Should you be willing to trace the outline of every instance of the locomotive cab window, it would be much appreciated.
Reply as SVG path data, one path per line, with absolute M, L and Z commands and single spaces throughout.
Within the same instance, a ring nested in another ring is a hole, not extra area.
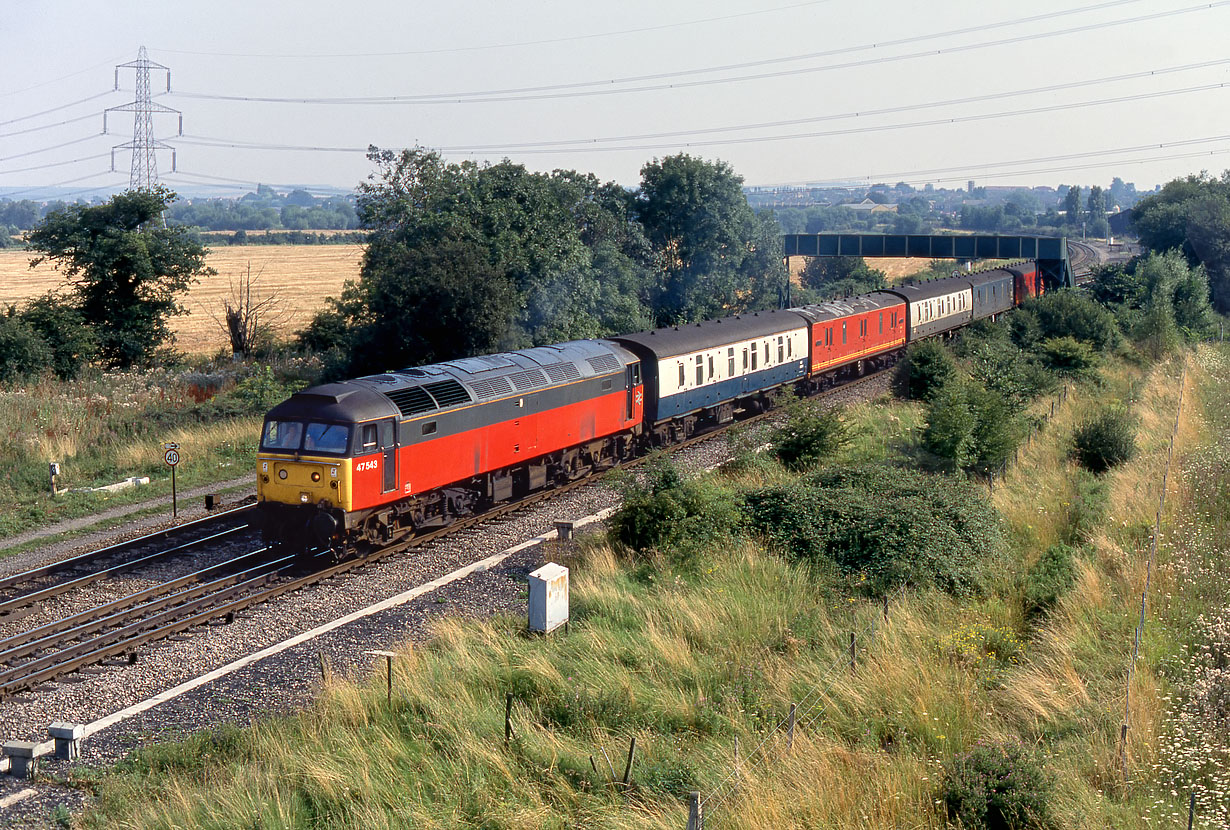
M 346 425 L 333 424 L 309 423 L 305 429 L 303 447 L 304 451 L 333 454 L 342 454 L 346 452 L 349 442 L 349 429 Z
M 640 385 L 642 381 L 641 378 L 641 367 L 640 363 L 635 363 L 630 365 L 631 379 L 631 384 L 634 386 Z
M 430 435 L 436 433 L 438 428 L 437 421 L 429 421 L 422 424 L 421 431 L 422 435 Z
M 362 430 L 362 452 L 369 452 L 375 450 L 377 446 L 377 426 L 374 424 L 364 424 Z
M 270 421 L 266 422 L 261 445 L 262 449 L 271 450 L 295 450 L 299 449 L 302 436 L 303 423 L 288 421 Z

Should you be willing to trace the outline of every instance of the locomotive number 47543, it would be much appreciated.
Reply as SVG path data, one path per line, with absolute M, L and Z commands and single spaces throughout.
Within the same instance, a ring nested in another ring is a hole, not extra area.
M 360 462 L 356 465 L 356 471 L 376 470 L 379 465 L 378 459 L 369 460 Z

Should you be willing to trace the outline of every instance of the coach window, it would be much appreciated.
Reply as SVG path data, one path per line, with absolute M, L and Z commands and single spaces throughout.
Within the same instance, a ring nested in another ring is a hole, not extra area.
M 847 342 L 847 321 L 842 320 L 842 343 L 844 346 Z
M 703 356 L 697 355 L 695 359 L 696 365 L 695 364 L 696 383 L 698 386 L 704 384 L 703 369 Z
M 777 339 L 777 359 L 778 363 L 784 362 L 785 358 L 784 344 L 783 343 L 784 338 L 780 335 Z
M 749 367 L 749 349 L 745 346 L 742 351 L 742 357 L 743 371 L 746 372 Z
M 685 385 L 685 370 L 684 366 L 681 361 L 678 365 L 678 386 L 681 390 Z
M 364 424 L 362 432 L 362 452 L 367 453 L 375 450 L 377 446 L 377 428 L 375 424 Z
M 758 362 L 759 350 L 755 346 L 751 346 L 751 370 L 756 371 L 758 367 Z
M 764 353 L 763 360 L 765 365 L 768 366 L 770 361 L 770 348 L 769 341 L 767 340 L 763 342 Z
M 421 431 L 423 435 L 430 435 L 436 433 L 437 429 L 437 421 L 429 421 L 422 424 Z
M 735 363 L 735 351 L 733 347 L 729 347 L 728 350 L 728 375 L 733 378 L 736 372 Z
M 713 355 L 708 355 L 708 376 L 709 380 L 713 379 L 715 372 L 715 360 Z
M 879 334 L 883 334 L 884 330 L 884 317 L 883 312 L 879 312 Z

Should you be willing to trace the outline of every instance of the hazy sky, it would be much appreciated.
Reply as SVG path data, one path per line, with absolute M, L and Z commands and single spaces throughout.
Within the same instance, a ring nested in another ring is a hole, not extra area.
M 982 184 L 1108 184 L 1115 174 L 1143 189 L 1190 172 L 1230 168 L 1230 0 L 1059 0 L 924 3 L 899 0 L 625 0 L 603 3 L 558 0 L 417 2 L 413 0 L 145 2 L 134 0 L 0 0 L 0 188 L 69 184 L 86 196 L 128 183 L 129 153 L 118 150 L 111 174 L 111 146 L 132 140 L 133 114 L 113 112 L 102 136 L 102 109 L 133 100 L 134 71 L 120 70 L 120 91 L 113 91 L 116 64 L 135 60 L 140 46 L 171 70 L 172 94 L 161 71 L 151 76 L 156 102 L 183 112 L 184 137 L 173 114 L 156 116 L 155 133 L 176 148 L 177 173 L 171 174 L 171 152 L 159 152 L 159 173 L 168 184 L 312 184 L 351 187 L 370 173 L 365 147 L 439 147 L 450 160 L 510 158 L 533 169 L 573 168 L 632 185 L 646 160 L 682 151 L 727 161 L 752 185 L 858 180 L 962 185 L 970 177 Z

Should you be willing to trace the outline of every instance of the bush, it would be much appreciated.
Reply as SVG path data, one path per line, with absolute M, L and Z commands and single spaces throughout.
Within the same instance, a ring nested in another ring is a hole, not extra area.
M 1001 394 L 971 381 L 950 382 L 937 392 L 927 407 L 926 417 L 927 425 L 923 435 L 923 445 L 928 451 L 955 464 L 958 468 L 985 472 L 999 469 L 1016 448 L 1024 431 L 1021 420 Z
M 1072 588 L 1076 581 L 1075 549 L 1063 543 L 1057 543 L 1047 548 L 1026 574 L 1024 601 L 1026 615 L 1036 615 L 1049 610 Z
M 984 588 L 983 564 L 1000 550 L 1001 538 L 998 517 L 980 488 L 962 479 L 881 465 L 831 466 L 795 485 L 762 488 L 747 495 L 745 502 L 749 524 L 791 559 L 836 565 L 861 589 L 879 595 L 903 584 L 934 585 L 956 595 L 981 593 Z
M 928 400 L 952 378 L 957 374 L 956 362 L 946 347 L 937 339 L 926 339 L 910 346 L 896 367 L 893 379 L 894 390 L 899 397 L 914 400 Z
M 655 459 L 646 464 L 644 484 L 637 483 L 632 476 L 625 480 L 623 502 L 609 521 L 608 537 L 624 549 L 640 554 L 665 553 L 678 563 L 696 556 L 704 546 L 715 543 L 737 532 L 741 517 L 738 504 L 731 493 L 709 479 L 684 480 L 674 466 L 666 459 Z
M 774 453 L 784 466 L 795 471 L 811 466 L 835 453 L 850 442 L 851 435 L 839 408 L 820 409 L 813 405 L 800 403 L 789 408 L 787 422 L 773 432 L 770 440 L 774 447 Z
M 942 795 L 949 817 L 967 828 L 1014 828 L 1020 830 L 1028 828 L 1049 828 L 1052 824 L 1048 802 L 1051 783 L 1032 754 L 1019 742 L 979 742 L 973 749 L 956 755 L 944 764 L 944 781 Z
M 1054 389 L 1057 381 L 1032 355 L 1015 346 L 1007 337 L 1005 327 L 999 326 L 1002 337 L 963 341 L 959 354 L 968 361 L 972 377 L 988 388 L 998 393 L 1011 402 L 1020 404 Z
M 1071 455 L 1080 466 L 1096 474 L 1102 473 L 1132 458 L 1136 454 L 1135 425 L 1126 412 L 1118 409 L 1107 409 L 1082 423 L 1074 433 Z
M 1073 377 L 1083 377 L 1089 375 L 1098 365 L 1098 356 L 1091 346 L 1070 336 L 1047 339 L 1041 343 L 1039 351 L 1046 365 L 1057 374 Z
M 0 382 L 11 382 L 40 374 L 49 369 L 52 362 L 52 351 L 46 340 L 22 317 L 15 315 L 14 309 L 10 308 L 8 314 L 0 314 Z
M 54 293 L 49 293 L 31 301 L 22 311 L 20 315 L 46 342 L 50 349 L 50 367 L 60 379 L 74 379 L 93 360 L 97 352 L 97 338 L 79 310 L 68 299 Z
M 1113 315 L 1085 293 L 1074 290 L 1064 289 L 1028 300 L 1023 307 L 1036 318 L 1041 338 L 1052 338 L 1069 336 L 1089 344 L 1097 351 L 1104 351 L 1113 346 L 1119 341 L 1119 331 Z

